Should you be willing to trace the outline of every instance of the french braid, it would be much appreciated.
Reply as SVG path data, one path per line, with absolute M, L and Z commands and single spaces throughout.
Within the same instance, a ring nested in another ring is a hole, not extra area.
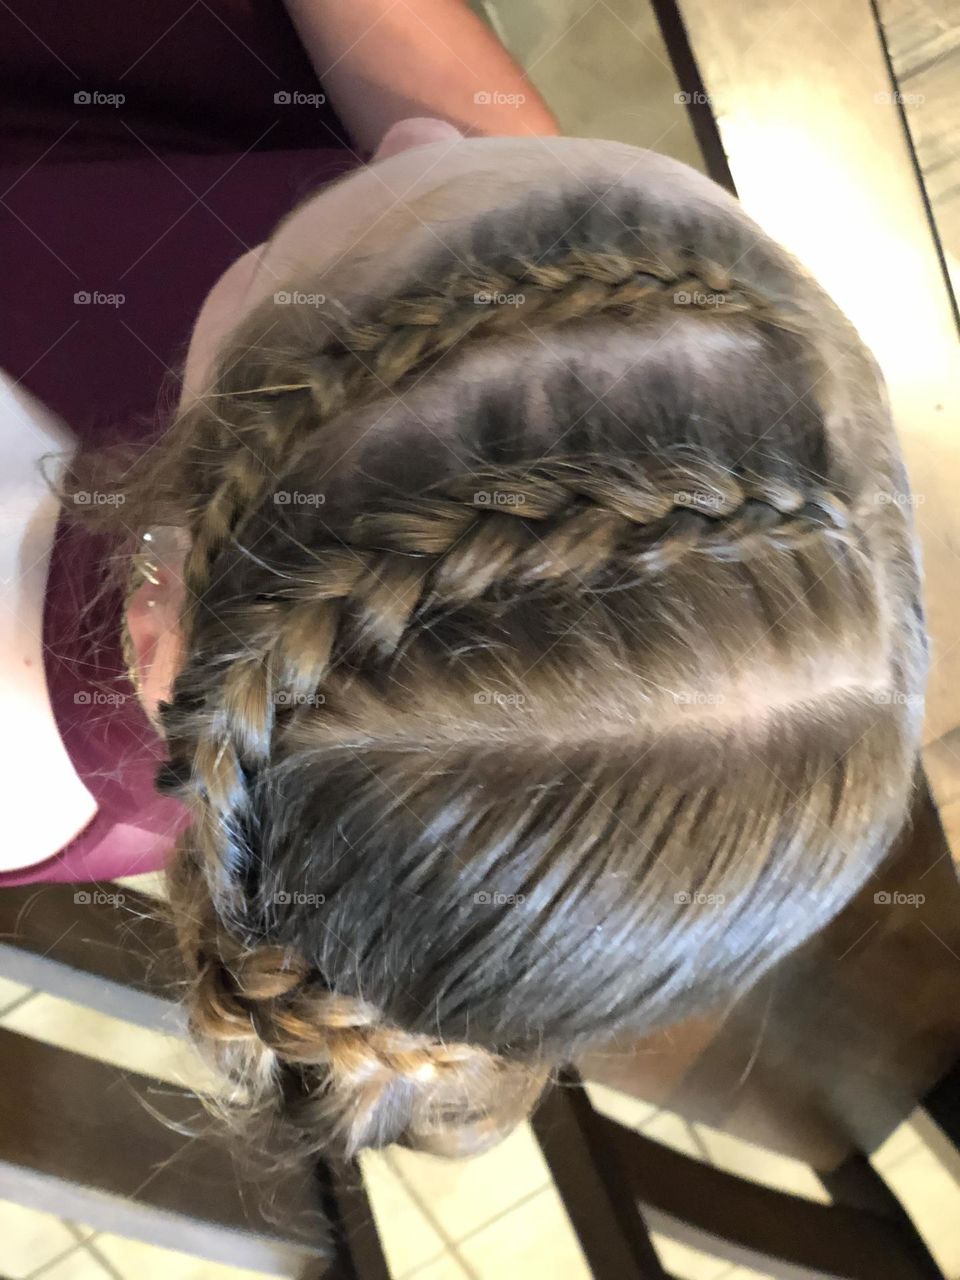
M 453 480 L 438 493 L 356 518 L 353 546 L 316 554 L 288 585 L 280 579 L 252 610 L 246 600 L 218 611 L 218 622 L 241 640 L 245 656 L 230 665 L 192 749 L 194 773 L 204 789 L 194 845 L 206 863 L 208 885 L 228 916 L 234 899 L 224 897 L 224 840 L 247 801 L 242 784 L 248 768 L 271 758 L 276 723 L 284 707 L 318 694 L 332 666 L 344 616 L 355 619 L 351 649 L 375 664 L 387 660 L 429 611 L 542 584 L 583 591 L 593 583 L 668 572 L 682 557 L 700 556 L 726 562 L 799 549 L 812 540 L 834 539 L 845 547 L 853 543 L 845 504 L 821 488 L 802 490 L 755 479 L 737 479 L 710 465 L 610 476 L 595 465 L 562 460 L 524 469 L 490 469 Z M 448 1043 L 390 1026 L 370 1004 L 326 990 L 298 957 L 266 945 L 242 952 L 217 927 L 218 951 L 198 963 L 193 1009 L 194 1026 L 228 1052 L 219 1059 L 241 1080 L 265 1074 L 264 1057 L 307 1080 L 310 1125 L 351 1153 L 372 1142 L 399 1140 L 448 1155 L 481 1148 L 498 1139 L 528 1110 L 542 1088 L 547 1072 L 466 1043 Z M 495 510 L 474 501 L 477 490 L 522 490 L 523 503 Z M 414 1090 L 401 1111 L 402 1127 L 391 1116 L 391 1095 L 405 1086 Z M 196 879 L 183 892 L 191 903 L 204 893 Z
M 268 760 L 278 707 L 319 692 L 334 659 L 340 620 L 348 613 L 356 622 L 352 648 L 375 660 L 386 660 L 399 648 L 413 620 L 431 608 L 467 603 L 485 595 L 553 583 L 581 592 L 604 571 L 611 586 L 669 570 L 687 556 L 729 562 L 778 551 L 790 552 L 826 538 L 856 549 L 856 535 L 845 503 L 821 487 L 802 489 L 753 477 L 737 478 L 708 463 L 604 474 L 603 464 L 560 459 L 525 468 L 490 469 L 450 480 L 437 492 L 356 517 L 351 545 L 318 553 L 290 582 L 258 593 L 254 608 L 245 597 L 217 609 L 217 625 L 241 640 L 244 655 L 224 670 L 219 695 L 209 692 L 200 735 L 188 745 L 210 809 L 218 818 L 208 831 L 229 830 L 231 816 L 243 799 L 243 764 Z M 476 501 L 476 493 L 507 492 L 523 498 L 514 505 L 490 507 Z
M 497 458 L 492 449 L 473 466 L 359 502 L 341 519 L 279 529 L 271 496 L 305 471 L 334 421 L 385 401 L 416 399 L 417 388 L 503 340 L 597 328 L 667 337 L 675 315 L 759 343 L 776 334 L 810 386 L 827 373 L 822 346 L 810 332 L 811 295 L 777 256 L 770 270 L 721 265 L 750 257 L 746 247 L 715 256 L 665 247 L 646 252 L 637 235 L 598 246 L 587 238 L 543 253 L 465 253 L 422 284 L 348 308 L 330 304 L 305 317 L 283 312 L 292 340 L 271 341 L 277 314 L 263 306 L 226 353 L 209 394 L 182 414 L 164 447 L 146 511 L 181 511 L 192 541 L 184 567 L 186 661 L 162 716 L 170 755 L 160 783 L 188 803 L 194 816 L 169 873 L 171 903 L 189 976 L 193 1028 L 237 1083 L 324 1141 L 353 1152 L 366 1145 L 403 1141 L 441 1151 L 480 1150 L 524 1116 L 562 1052 L 537 1045 L 537 1018 L 517 1015 L 506 1030 L 457 1004 L 448 1024 L 438 1014 L 444 987 L 399 1013 L 365 994 L 359 955 L 354 989 L 344 991 L 269 903 L 268 825 L 283 825 L 282 802 L 263 798 L 305 741 L 330 749 L 314 774 L 303 764 L 304 792 L 317 791 L 340 757 L 356 758 L 361 782 L 374 773 L 362 750 L 382 740 L 343 716 L 345 685 L 376 688 L 451 615 L 481 621 L 506 617 L 518 602 L 548 613 L 592 599 L 630 598 L 697 578 L 761 595 L 765 579 L 782 598 L 811 595 L 822 612 L 794 610 L 820 629 L 868 637 L 865 684 L 881 670 L 896 642 L 875 561 L 878 509 L 845 462 L 803 442 L 796 467 L 763 467 L 748 432 L 761 440 L 777 423 L 742 427 L 747 447 L 633 448 Z M 860 736 L 845 756 L 811 755 L 811 775 L 831 778 L 786 837 L 773 819 L 792 812 L 797 793 L 787 785 L 770 800 L 771 826 L 757 835 L 756 880 L 736 882 L 754 904 L 756 941 L 736 956 L 708 920 L 683 929 L 670 902 L 654 926 L 642 915 L 665 896 L 652 854 L 690 833 L 682 803 L 650 761 L 637 779 L 617 760 L 610 791 L 631 777 L 620 808 L 636 804 L 637 838 L 611 872 L 616 885 L 639 881 L 600 912 L 585 941 L 617 921 L 607 974 L 594 967 L 581 1004 L 556 1015 L 566 1052 L 587 1034 L 593 992 L 618 987 L 597 1003 L 596 1028 L 609 1030 L 636 1019 L 640 1006 L 678 1014 L 694 973 L 716 963 L 741 980 L 785 944 L 779 915 L 790 874 L 770 871 L 783 844 L 796 863 L 831 823 L 837 827 L 816 872 L 823 903 L 833 903 L 857 881 L 846 852 L 859 840 L 879 850 L 899 819 L 910 770 L 910 728 L 897 709 L 877 728 L 850 719 Z M 528 874 L 553 905 L 574 885 L 588 907 L 620 833 L 590 830 L 583 857 L 600 859 L 582 883 L 545 853 Z M 478 932 L 481 955 L 518 956 L 518 982 L 539 980 L 550 961 L 523 962 L 522 937 L 466 914 L 461 930 Z M 752 794 L 746 815 L 722 808 L 725 844 L 705 859 L 704 876 L 746 876 L 749 860 L 730 856 L 729 829 L 764 827 Z M 495 851 L 532 842 L 523 798 L 505 836 L 493 818 L 477 847 Z M 300 875 L 319 874 L 305 817 L 291 841 Z M 886 535 L 912 581 L 899 510 L 888 506 Z M 548 829 L 550 850 L 576 844 L 580 812 Z M 548 806 L 551 788 L 534 779 L 529 807 Z M 698 794 L 731 805 L 722 776 Z M 905 659 L 896 678 L 914 689 L 919 664 Z M 722 752 L 697 758 L 705 777 L 715 778 Z M 548 911 L 533 918 L 536 941 L 553 929 Z M 647 963 L 663 964 L 659 984 L 637 978 Z M 399 861 L 412 843 L 405 837 L 383 847 Z M 424 751 L 410 765 L 430 779 L 430 754 Z M 880 789 L 871 800 L 841 799 L 869 786 Z M 757 637 L 773 628 L 758 605 Z M 458 898 L 441 922 L 456 929 Z M 889 762 L 889 778 L 878 781 L 877 759 Z M 814 438 L 802 389 L 803 427 Z M 401 874 L 384 855 L 382 875 Z M 585 772 L 602 778 L 602 759 Z
M 383 305 L 378 322 L 321 318 L 326 331 L 309 361 L 310 378 L 304 382 L 302 367 L 288 371 L 258 368 L 255 359 L 248 362 L 243 385 L 212 393 L 221 414 L 232 408 L 241 418 L 266 407 L 268 412 L 255 417 L 256 434 L 239 431 L 244 448 L 236 449 L 237 429 L 216 430 L 214 441 L 203 440 L 202 448 L 225 448 L 230 464 L 196 526 L 186 577 L 194 593 L 201 591 L 215 559 L 235 530 L 243 512 L 253 510 L 268 478 L 296 461 L 298 440 L 347 407 L 380 395 L 465 342 L 608 315 L 629 323 L 682 295 L 694 313 L 716 310 L 700 300 L 723 294 L 725 318 L 741 313 L 791 331 L 799 322 L 786 306 L 778 307 L 717 263 L 662 260 L 578 249 L 553 261 L 507 261 L 494 268 L 456 266 L 432 291 L 397 297 Z M 304 414 L 284 418 L 270 413 L 279 397 L 300 392 L 309 397 Z M 522 289 L 522 305 L 478 304 L 477 297 L 515 296 Z
M 196 976 L 192 1007 L 193 1026 L 217 1047 L 219 1065 L 244 1082 L 276 1078 L 279 1073 L 296 1080 L 302 1099 L 298 1117 L 304 1130 L 320 1131 L 325 1146 L 333 1142 L 349 1155 L 367 1145 L 402 1139 L 441 1154 L 461 1154 L 500 1138 L 529 1110 L 547 1079 L 544 1069 L 525 1069 L 475 1045 L 448 1043 L 386 1025 L 380 1011 L 363 1001 L 324 990 L 301 961 L 282 948 L 266 946 L 245 953 L 235 948 L 232 961 L 203 957 Z M 391 1114 L 396 1093 L 403 1095 L 399 1115 Z M 450 1113 L 456 1114 L 456 1125 L 449 1126 Z

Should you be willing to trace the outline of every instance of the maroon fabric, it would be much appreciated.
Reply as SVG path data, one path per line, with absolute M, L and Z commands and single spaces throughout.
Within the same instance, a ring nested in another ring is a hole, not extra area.
M 278 220 L 301 195 L 357 163 L 349 148 L 335 146 L 340 124 L 327 108 L 273 103 L 274 92 L 322 93 L 279 2 L 208 0 L 189 9 L 170 3 L 67 6 L 39 0 L 28 9 L 29 30 L 0 7 L 0 99 L 4 115 L 0 156 L 0 308 L 7 322 L 0 336 L 0 365 L 63 418 L 85 446 L 152 436 L 177 397 L 177 375 L 197 312 L 211 286 L 233 260 L 268 236 Z M 0 876 L 0 885 L 45 880 L 94 880 L 158 868 L 186 814 L 178 802 L 156 795 L 152 780 L 163 749 L 124 676 L 119 644 L 121 590 L 105 587 L 104 544 L 88 532 L 60 524 L 52 557 L 44 615 L 45 665 L 55 715 L 73 764 L 101 807 L 91 823 L 70 845 L 43 863 Z M 120 107 L 73 104 L 74 92 L 125 93 Z
M 237 151 L 349 146 L 349 139 L 331 106 L 298 100 L 297 95 L 323 92 L 280 0 L 113 0 L 89 0 L 71 5 L 59 0 L 32 0 L 27 4 L 0 7 L 0 118 L 3 122 L 2 158 L 30 165 L 52 144 L 54 159 L 143 157 L 152 150 L 215 154 Z M 119 106 L 96 96 L 124 96 Z M 275 95 L 288 93 L 292 101 L 276 103 Z M 74 100 L 85 93 L 91 101 Z

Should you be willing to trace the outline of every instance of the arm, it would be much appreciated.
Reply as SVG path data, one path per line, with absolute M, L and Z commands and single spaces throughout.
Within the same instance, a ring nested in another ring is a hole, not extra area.
M 475 136 L 556 135 L 558 124 L 544 101 L 484 22 L 467 7 L 466 0 L 285 0 L 286 8 L 326 92 L 360 149 L 373 151 L 388 128 L 398 120 L 413 116 L 436 116 Z

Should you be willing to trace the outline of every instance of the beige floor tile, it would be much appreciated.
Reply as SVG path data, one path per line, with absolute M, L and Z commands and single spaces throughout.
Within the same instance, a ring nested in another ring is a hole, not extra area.
M 639 1129 L 650 1122 L 657 1114 L 659 1109 L 656 1105 L 646 1102 L 607 1086 L 594 1083 L 587 1083 L 586 1090 L 594 1107 L 601 1113 L 626 1126 Z
M 503 1215 L 459 1244 L 457 1249 L 479 1280 L 501 1280 L 506 1276 L 527 1280 L 590 1280 L 590 1272 L 558 1193 L 551 1185 Z
M 78 1241 L 85 1241 L 96 1234 L 96 1229 L 69 1219 L 63 1219 L 64 1224 L 71 1232 Z
M 726 1280 L 730 1269 L 729 1262 L 668 1238 L 658 1233 L 651 1232 L 651 1239 L 662 1264 L 670 1275 L 683 1280 Z
M 947 1276 L 960 1276 L 960 1187 L 947 1173 L 932 1153 L 922 1148 L 902 1159 L 885 1175 L 886 1181 L 911 1216 L 941 1268 Z
M 551 1183 L 549 1170 L 527 1124 L 523 1124 L 498 1146 L 477 1157 L 455 1161 L 398 1148 L 390 1149 L 388 1161 L 452 1241 L 456 1241 L 499 1215 L 520 1200 Z
M 416 1269 L 400 1280 L 473 1280 L 470 1275 L 462 1264 L 453 1253 L 445 1253 L 442 1257 Z
M 111 1274 L 84 1246 L 80 1246 L 77 1250 L 52 1267 L 42 1272 L 40 1280 L 115 1280 Z
M 777 1280 L 777 1278 L 769 1273 L 758 1271 L 745 1267 L 736 1267 L 720 1276 L 720 1280 Z
M 166 901 L 167 896 L 164 873 L 160 872 L 150 872 L 144 874 L 118 878 L 112 883 L 129 888 L 150 897 Z
M 2 1245 L 2 1257 L 0 1263 L 4 1275 L 11 1280 L 20 1280 L 77 1244 L 76 1239 L 57 1217 L 0 1200 L 0 1241 Z
M 74 1236 L 78 1242 L 88 1243 L 98 1232 L 96 1228 L 70 1220 L 64 1220 L 64 1223 Z
M 876 1149 L 871 1158 L 874 1167 L 881 1173 L 885 1173 L 901 1160 L 921 1146 L 922 1142 L 920 1135 L 909 1119 L 899 1125 L 881 1146 Z
M 0 1014 L 16 1001 L 21 999 L 30 992 L 30 988 L 25 985 L 0 976 Z
M 680 1117 L 671 1112 L 660 1111 L 653 1120 L 644 1125 L 642 1131 L 644 1135 L 675 1150 L 698 1159 L 704 1159 L 704 1152 L 695 1135 L 692 1126 Z
M 159 1248 L 111 1234 L 100 1233 L 94 1237 L 93 1247 L 112 1267 L 128 1280 L 264 1280 L 264 1273 L 216 1263 L 180 1252 Z
M 445 1243 L 423 1213 L 400 1178 L 390 1166 L 382 1153 L 367 1151 L 361 1154 L 360 1160 L 366 1190 L 370 1199 L 379 1236 L 392 1276 L 403 1276 L 443 1253 Z
M 213 1087 L 214 1078 L 192 1047 L 180 1038 L 145 1029 L 60 998 L 40 993 L 0 1021 L 4 1027 L 77 1053 L 187 1087 L 201 1089 Z
M 651 6 L 630 0 L 506 0 L 473 0 L 474 6 L 486 15 L 502 40 L 524 67 L 559 119 L 562 132 L 594 138 L 612 138 L 658 150 L 702 169 L 703 161 L 685 108 L 675 100 L 679 86 L 671 66 Z
M 771 1187 L 823 1203 L 830 1203 L 830 1197 L 810 1168 L 801 1162 L 747 1142 L 705 1125 L 697 1124 L 692 1127 L 701 1141 L 711 1161 L 723 1170 Z

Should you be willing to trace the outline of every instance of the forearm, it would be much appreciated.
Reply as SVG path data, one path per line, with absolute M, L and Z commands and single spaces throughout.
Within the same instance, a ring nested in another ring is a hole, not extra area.
M 484 22 L 470 10 L 464 0 L 285 0 L 286 7 L 328 96 L 359 148 L 372 152 L 390 125 L 409 116 L 435 116 L 475 135 L 555 135 L 558 125 L 542 98 Z

